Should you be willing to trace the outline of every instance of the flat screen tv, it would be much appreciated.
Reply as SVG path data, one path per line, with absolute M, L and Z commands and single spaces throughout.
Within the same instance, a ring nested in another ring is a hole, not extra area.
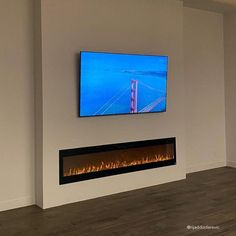
M 100 116 L 111 115 L 132 114 L 147 113 L 166 112 L 167 94 L 168 56 L 142 55 L 122 54 L 98 52 L 94 52 L 82 51 L 80 54 L 80 69 L 79 92 L 79 117 Z

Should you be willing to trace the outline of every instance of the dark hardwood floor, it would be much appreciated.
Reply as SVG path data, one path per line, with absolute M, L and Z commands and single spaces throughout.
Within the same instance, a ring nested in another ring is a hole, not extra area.
M 16 235 L 23 236 L 38 236 L 42 235 L 55 236 L 152 236 L 159 236 L 165 235 L 169 236 L 196 235 L 217 235 L 236 236 L 236 169 L 226 167 L 190 174 L 188 175 L 186 180 L 180 181 L 114 195 L 49 209 L 44 211 L 35 206 L 27 207 L 8 211 L 0 213 L 0 236 Z M 204 230 L 189 230 L 185 227 L 189 225 L 200 226 L 215 226 L 220 229 Z

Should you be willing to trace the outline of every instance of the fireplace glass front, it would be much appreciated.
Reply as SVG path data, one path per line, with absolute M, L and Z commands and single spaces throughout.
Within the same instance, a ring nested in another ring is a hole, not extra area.
M 176 164 L 176 145 L 175 138 L 165 138 L 167 139 L 162 139 L 139 141 L 124 143 L 104 145 L 101 146 L 85 147 L 73 149 L 59 150 L 60 177 L 60 184 L 70 183 L 73 182 L 91 179 L 113 175 L 154 168 Z

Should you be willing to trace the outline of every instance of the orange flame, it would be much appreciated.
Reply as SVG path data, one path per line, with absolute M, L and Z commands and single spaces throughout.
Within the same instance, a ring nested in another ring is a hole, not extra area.
M 108 163 L 104 163 L 102 160 L 101 163 L 96 165 L 91 165 L 81 168 L 78 167 L 70 168 L 66 171 L 64 171 L 64 176 L 70 176 L 84 174 L 88 173 L 101 171 L 105 170 L 109 170 L 119 168 L 127 167 L 132 166 L 145 164 L 152 163 L 169 160 L 173 159 L 173 157 L 169 155 L 165 156 L 160 155 L 156 155 L 152 157 L 145 157 L 141 159 L 137 160 L 127 161 L 122 161 L 118 160 L 114 162 L 112 161 Z

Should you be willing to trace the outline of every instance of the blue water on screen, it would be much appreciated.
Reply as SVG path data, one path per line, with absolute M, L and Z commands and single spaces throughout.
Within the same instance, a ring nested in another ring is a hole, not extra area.
M 123 114 L 130 113 L 131 95 L 131 80 L 138 80 L 138 92 L 137 107 L 138 113 L 142 111 L 143 108 L 146 112 L 161 112 L 166 110 L 166 94 L 167 80 L 168 58 L 167 56 L 155 56 L 133 55 L 105 53 L 87 52 L 81 52 L 80 90 L 80 116 L 108 115 L 117 114 Z M 153 103 L 155 105 L 148 106 Z

